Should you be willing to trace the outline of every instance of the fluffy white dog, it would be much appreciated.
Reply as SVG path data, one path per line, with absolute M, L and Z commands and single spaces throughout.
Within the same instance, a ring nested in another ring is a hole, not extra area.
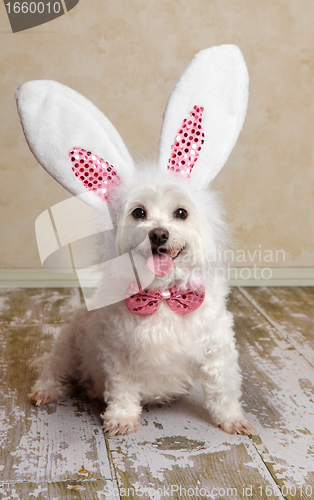
M 31 391 L 30 400 L 38 405 L 53 401 L 69 392 L 73 380 L 84 386 L 89 396 L 107 402 L 107 408 L 102 416 L 105 430 L 111 435 L 137 430 L 143 403 L 163 401 L 187 393 L 197 378 L 202 380 L 205 406 L 215 424 L 228 433 L 253 434 L 254 430 L 241 411 L 241 378 L 234 336 L 232 315 L 226 310 L 227 283 L 215 255 L 215 248 L 224 248 L 227 240 L 219 199 L 207 186 L 225 162 L 235 143 L 243 123 L 246 109 L 248 80 L 245 64 L 239 50 L 233 46 L 222 46 L 209 49 L 198 54 L 186 70 L 171 96 L 165 115 L 161 138 L 159 161 L 135 166 L 113 126 L 93 105 L 70 89 L 54 82 L 30 82 L 20 87 L 17 94 L 18 104 L 25 135 L 36 158 L 60 183 L 76 195 L 88 187 L 91 205 L 98 211 L 101 220 L 104 208 L 108 206 L 115 228 L 115 242 L 118 256 L 129 255 L 137 248 L 149 277 L 148 283 L 133 258 L 134 280 L 127 281 L 124 300 L 88 311 L 82 307 L 60 334 L 51 351 L 39 360 L 40 376 Z M 104 240 L 101 249 L 103 261 L 108 260 L 108 249 Z M 137 242 L 140 234 L 148 236 L 142 245 Z M 111 289 L 117 285 L 111 280 Z M 103 292 L 100 285 L 98 295 Z

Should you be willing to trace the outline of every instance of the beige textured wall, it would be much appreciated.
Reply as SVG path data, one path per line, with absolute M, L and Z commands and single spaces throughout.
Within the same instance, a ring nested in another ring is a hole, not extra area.
M 157 152 L 162 113 L 173 85 L 195 53 L 204 48 L 225 43 L 235 43 L 242 49 L 250 74 L 250 99 L 246 121 L 238 142 L 223 170 L 214 182 L 214 187 L 221 191 L 228 210 L 228 220 L 234 228 L 236 248 L 246 251 L 256 252 L 255 263 L 259 260 L 259 250 L 285 250 L 285 261 L 267 263 L 273 266 L 314 266 L 314 4 L 313 0 L 157 0 L 80 0 L 79 4 L 69 13 L 49 23 L 21 33 L 12 34 L 2 1 L 0 5 L 1 114 L 0 129 L 1 161 L 0 206 L 0 268 L 41 268 L 35 240 L 34 220 L 43 210 L 68 197 L 68 193 L 44 172 L 28 150 L 15 108 L 14 91 L 22 82 L 33 79 L 54 79 L 72 87 L 94 102 L 109 118 L 120 132 L 132 154 L 147 155 Z

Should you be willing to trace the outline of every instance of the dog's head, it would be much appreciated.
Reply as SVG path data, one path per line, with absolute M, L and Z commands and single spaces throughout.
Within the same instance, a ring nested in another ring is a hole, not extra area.
M 176 180 L 162 179 L 143 182 L 139 173 L 136 185 L 123 195 L 119 196 L 117 243 L 120 256 L 136 248 L 146 261 L 146 265 L 157 277 L 155 281 L 161 285 L 169 286 L 174 280 L 183 282 L 198 280 L 207 270 L 213 248 L 222 237 L 223 227 L 220 217 L 219 208 L 213 193 L 199 189 L 193 190 L 193 183 L 185 179 Z M 150 168 L 154 172 L 152 166 L 146 165 L 146 178 Z
M 18 108 L 26 138 L 33 153 L 41 164 L 54 178 L 75 195 L 86 193 L 85 200 L 89 205 L 99 208 L 106 202 L 110 205 L 111 214 L 118 227 L 117 243 L 122 252 L 132 250 L 135 241 L 143 258 L 147 258 L 147 266 L 158 278 L 186 280 L 196 268 L 203 269 L 220 224 L 214 195 L 210 195 L 206 188 L 225 163 L 236 141 L 243 124 L 247 105 L 248 89 L 248 74 L 242 54 L 236 46 L 224 45 L 199 52 L 187 68 L 172 93 L 165 112 L 160 141 L 158 163 L 150 168 L 137 169 L 120 136 L 108 119 L 86 99 L 67 87 L 52 81 L 40 81 L 28 82 L 20 87 L 17 93 Z M 146 243 L 138 234 L 147 234 Z

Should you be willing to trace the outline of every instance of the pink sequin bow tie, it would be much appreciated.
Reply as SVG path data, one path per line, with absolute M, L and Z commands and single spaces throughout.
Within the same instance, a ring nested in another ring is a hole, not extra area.
M 162 292 L 158 289 L 153 291 L 147 290 L 143 290 L 140 292 L 130 296 L 125 299 L 126 305 L 132 314 L 141 315 L 148 315 L 156 312 L 158 305 L 162 300 L 166 300 L 171 309 L 181 315 L 184 315 L 197 309 L 198 309 L 203 302 L 205 297 L 205 290 L 203 286 L 200 286 L 198 290 L 193 290 L 189 288 L 182 290 L 178 289 L 177 286 L 172 286 L 168 291 Z M 132 284 L 128 291 L 128 296 L 130 292 Z

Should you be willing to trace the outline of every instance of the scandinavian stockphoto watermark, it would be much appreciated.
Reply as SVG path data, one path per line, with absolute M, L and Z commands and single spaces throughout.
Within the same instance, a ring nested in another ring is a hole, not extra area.
M 127 291 L 132 283 L 132 295 L 148 287 L 156 277 L 147 265 L 148 259 L 153 257 L 149 237 L 146 231 L 137 227 L 114 226 L 107 203 L 102 203 L 100 212 L 89 205 L 91 193 L 84 193 L 59 203 L 46 210 L 36 219 L 35 226 L 38 249 L 43 267 L 51 272 L 76 274 L 80 284 L 88 310 L 98 309 L 118 302 L 129 296 Z M 224 277 L 230 280 L 269 280 L 272 276 L 272 269 L 264 264 L 285 262 L 284 250 L 274 251 L 268 250 L 259 245 L 258 249 L 253 251 L 245 250 L 225 250 L 219 247 L 210 249 L 204 257 L 209 265 L 208 271 L 210 279 L 215 281 Z M 181 256 L 181 275 L 183 279 L 185 270 L 187 274 L 186 279 L 190 278 L 190 257 L 187 253 Z M 196 278 L 198 269 L 193 269 Z M 236 267 L 244 263 L 247 267 Z M 105 253 L 107 261 L 102 261 Z
M 209 257 L 213 262 L 218 262 L 222 264 L 222 266 L 217 268 L 217 274 L 222 273 L 226 276 L 228 280 L 240 280 L 247 281 L 252 280 L 256 281 L 265 280 L 271 280 L 273 273 L 272 267 L 281 266 L 285 263 L 286 257 L 284 249 L 270 249 L 264 248 L 262 244 L 259 244 L 257 248 L 251 250 L 247 249 L 246 250 L 240 249 L 234 250 L 230 249 L 226 250 L 220 247 L 214 249 L 214 250 Z
M 247 249 L 227 249 L 218 245 L 207 251 L 206 257 L 206 261 L 214 264 L 209 272 L 211 279 L 214 280 L 225 277 L 229 280 L 241 280 L 247 281 L 252 280 L 256 281 L 265 280 L 270 280 L 273 275 L 273 268 L 283 266 L 286 260 L 286 255 L 284 249 L 265 249 L 261 243 L 258 247 L 251 250 Z
M 10 0 L 4 0 L 6 10 L 13 34 L 22 31 L 44 24 L 61 16 L 73 9 L 78 4 L 79 0 L 24 0 L 20 1 Z

